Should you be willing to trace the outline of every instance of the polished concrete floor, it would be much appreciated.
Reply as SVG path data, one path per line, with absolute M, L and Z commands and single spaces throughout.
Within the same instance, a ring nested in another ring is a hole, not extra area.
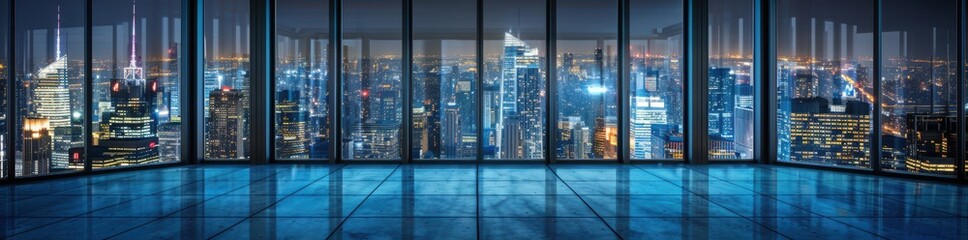
M 968 239 L 968 186 L 799 168 L 757 165 L 714 165 L 702 166 L 669 164 L 601 165 L 385 165 L 363 164 L 339 165 L 277 165 L 200 165 L 127 172 L 0 186 L 0 238 L 23 239 L 204 239 L 289 239 L 361 239 L 530 239 L 549 238 L 572 239 L 870 239 Z

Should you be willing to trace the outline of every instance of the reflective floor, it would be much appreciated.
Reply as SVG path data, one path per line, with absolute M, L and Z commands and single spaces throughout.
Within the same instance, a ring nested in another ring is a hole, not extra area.
M 667 164 L 603 165 L 382 165 L 364 164 L 342 165 L 196 165 L 45 181 L 0 187 L 0 238 L 25 239 L 202 239 L 277 239 L 306 238 L 361 239 L 525 239 L 548 238 L 575 239 L 821 239 L 968 239 L 968 186 L 789 167 L 754 165 L 712 165 L 704 166 Z

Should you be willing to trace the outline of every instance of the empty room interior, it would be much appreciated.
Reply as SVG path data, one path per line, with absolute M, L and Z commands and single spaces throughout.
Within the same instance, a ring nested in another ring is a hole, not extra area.
M 0 239 L 888 239 L 968 239 L 968 71 L 965 0 L 0 0 Z

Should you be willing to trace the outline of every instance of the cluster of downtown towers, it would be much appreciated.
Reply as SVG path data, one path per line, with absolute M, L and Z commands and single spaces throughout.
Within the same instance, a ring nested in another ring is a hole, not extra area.
M 549 148 L 560 159 L 683 159 L 684 151 L 683 5 L 681 1 L 632 1 L 628 68 L 619 68 L 615 3 L 586 3 L 576 0 L 558 0 L 557 39 L 545 39 L 545 1 L 484 0 L 484 43 L 476 42 L 476 1 L 414 0 L 412 63 L 403 58 L 399 1 L 373 0 L 343 1 L 342 46 L 331 46 L 327 1 L 276 0 L 277 9 L 272 107 L 276 160 L 316 160 L 332 158 L 334 143 L 345 160 L 396 160 L 406 154 L 417 160 L 464 159 L 542 160 Z M 95 8 L 113 9 L 114 18 L 94 21 L 95 43 L 82 41 L 84 14 L 66 5 L 18 2 L 15 47 L 16 66 L 0 62 L 0 79 L 14 78 L 15 102 L 2 105 L 14 108 L 15 116 L 4 116 L 2 123 L 15 125 L 14 156 L 0 156 L 3 161 L 14 158 L 16 175 L 39 175 L 82 170 L 88 160 L 95 169 L 181 161 L 182 115 L 181 103 L 191 92 L 183 91 L 181 21 L 178 1 L 95 1 Z M 903 28 L 882 32 L 883 49 L 873 49 L 873 22 L 815 10 L 796 11 L 811 1 L 780 0 L 778 13 L 776 79 L 777 129 L 778 158 L 783 161 L 865 168 L 871 167 L 871 151 L 880 149 L 883 169 L 938 174 L 953 174 L 956 160 L 956 63 L 952 48 L 955 22 L 924 22 L 920 28 Z M 203 79 L 188 81 L 202 89 L 203 156 L 208 160 L 246 160 L 250 147 L 249 113 L 266 109 L 251 109 L 249 21 L 247 1 L 215 0 L 205 2 Z M 711 2 L 707 94 L 709 154 L 711 160 L 751 159 L 754 151 L 757 80 L 753 60 L 753 11 L 751 1 L 732 0 Z M 872 147 L 874 88 L 881 88 L 882 147 Z M 628 71 L 628 115 L 618 119 L 619 71 Z M 629 156 L 618 156 L 620 122 L 629 121 Z M 872 86 L 873 51 L 881 51 L 882 86 Z M 557 41 L 555 68 L 549 70 L 546 41 Z M 93 45 L 92 67 L 83 64 L 84 44 Z M 556 101 L 557 122 L 548 122 L 548 101 Z M 91 129 L 84 129 L 84 108 L 93 108 Z M 411 148 L 405 150 L 402 131 L 410 131 Z M 83 89 L 89 79 L 93 98 L 86 101 Z M 548 81 L 556 81 L 557 94 L 548 95 Z M 863 13 L 866 3 L 843 6 Z M 341 61 L 331 62 L 330 51 L 341 51 Z M 340 117 L 330 107 L 340 98 Z M 335 63 L 340 69 L 339 77 L 330 73 Z M 159 9 L 139 16 L 137 9 Z M 339 81 L 339 92 L 331 88 L 330 81 Z M 411 106 L 403 106 L 407 90 Z M 93 76 L 84 76 L 85 68 L 91 68 Z M 88 138 L 93 148 L 83 151 Z M 425 16 L 446 9 L 450 13 Z M 557 138 L 546 141 L 552 131 Z M 406 117 L 412 125 L 402 126 Z

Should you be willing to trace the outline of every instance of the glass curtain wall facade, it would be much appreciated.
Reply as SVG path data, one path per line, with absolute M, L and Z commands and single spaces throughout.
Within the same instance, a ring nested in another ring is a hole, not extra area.
M 204 109 L 203 113 L 204 135 L 203 149 L 205 160 L 243 160 L 249 157 L 249 140 L 250 86 L 250 11 L 249 0 L 205 0 L 203 8 L 203 20 L 204 46 L 198 47 L 204 51 L 204 65 L 202 85 Z
M 0 25 L 0 99 L 0 128 L 0 179 L 7 178 L 9 156 L 8 151 L 10 143 L 10 135 L 7 134 L 8 120 L 13 116 L 8 116 L 9 104 L 7 91 L 11 87 L 11 73 L 12 69 L 9 63 L 10 54 L 11 52 L 10 45 L 10 18 L 11 10 L 9 7 L 12 0 L 2 0 L 0 3 L 0 14 Z
M 683 160 L 684 84 L 682 63 L 684 46 L 683 37 L 683 10 L 684 4 L 682 0 L 631 0 L 630 5 L 630 15 L 629 80 L 629 104 L 630 138 L 629 143 L 631 160 Z
M 341 142 L 343 160 L 401 160 L 404 156 L 402 133 L 410 129 L 403 126 L 403 105 L 404 77 L 403 68 L 405 63 L 402 55 L 403 45 L 402 2 L 397 0 L 356 0 L 342 2 L 342 61 L 342 91 Z
M 550 10 L 545 0 L 413 0 L 409 10 L 404 1 L 388 0 L 331 1 L 275 0 L 274 47 L 272 85 L 252 86 L 250 54 L 250 41 L 260 37 L 250 34 L 250 3 L 263 1 L 209 0 L 199 4 L 198 41 L 183 42 L 186 24 L 183 1 L 115 0 L 74 1 L 68 0 L 18 1 L 13 9 L 1 8 L 0 89 L 11 98 L 0 102 L 2 132 L 0 162 L 0 178 L 43 175 L 181 161 L 184 130 L 192 113 L 202 128 L 199 155 L 208 160 L 248 160 L 250 119 L 253 90 L 271 86 L 274 158 L 280 160 L 471 160 L 618 160 L 685 160 L 684 131 L 708 134 L 710 160 L 746 160 L 755 158 L 757 141 L 774 141 L 773 136 L 756 136 L 757 93 L 764 83 L 775 83 L 776 99 L 764 99 L 777 110 L 764 121 L 775 126 L 778 162 L 864 169 L 894 173 L 956 177 L 965 163 L 962 115 L 968 108 L 965 98 L 964 47 L 964 11 L 963 0 L 899 1 L 776 0 L 773 27 L 764 33 L 776 38 L 770 82 L 757 82 L 754 58 L 755 13 L 755 0 L 708 1 L 708 38 L 695 40 L 708 47 L 706 97 L 708 127 L 684 130 L 688 98 L 684 96 L 685 24 L 683 0 L 629 0 L 628 23 L 624 23 L 619 1 L 558 0 Z M 195 96 L 186 90 L 185 46 L 202 51 Z M 628 24 L 629 46 L 618 45 L 622 24 Z M 182 109 L 182 102 L 195 97 L 201 110 Z M 340 14 L 340 29 L 332 29 L 333 14 Z M 618 106 L 622 94 L 628 94 L 628 106 Z M 626 46 L 628 60 L 619 55 Z
M 85 76 L 85 46 L 88 44 L 85 39 L 86 7 L 84 1 L 56 0 L 47 1 L 17 1 L 14 12 L 27 14 L 15 14 L 16 22 L 15 57 L 19 62 L 14 68 L 16 90 L 15 111 L 15 142 L 16 176 L 27 176 L 57 174 L 84 170 L 87 159 L 82 153 L 85 145 L 84 115 L 87 102 L 84 98 L 87 76 Z
M 179 1 L 153 0 L 132 1 L 128 0 L 98 0 L 93 2 L 92 71 L 91 84 L 92 92 L 91 107 L 92 145 L 86 157 L 94 169 L 161 163 L 179 162 L 181 157 L 182 114 L 181 102 L 183 98 L 181 66 L 179 60 L 182 46 L 181 37 L 181 5 Z
M 776 118 L 777 132 L 778 161 L 853 168 L 871 169 L 872 138 L 874 124 L 872 113 L 876 99 L 873 79 L 874 59 L 875 1 L 844 1 L 826 0 L 816 1 L 794 0 L 781 0 L 777 2 L 776 27 L 776 74 L 777 114 Z M 833 12 L 829 6 L 838 6 Z
M 713 161 L 722 160 L 753 159 L 754 145 L 756 138 L 754 128 L 754 93 L 757 86 L 754 72 L 753 57 L 753 24 L 754 4 L 753 0 L 718 0 L 709 2 L 708 79 L 707 86 L 708 158 Z
M 957 51 L 958 17 L 957 0 L 906 1 L 902 0 L 882 0 L 880 67 L 881 72 L 880 95 L 881 156 L 880 161 L 881 168 L 885 171 L 938 175 L 952 177 L 956 174 L 958 143 L 958 123 L 957 119 L 958 95 L 958 68 Z
M 330 71 L 329 52 L 331 48 L 329 22 L 329 1 L 307 0 L 276 0 L 275 36 L 274 103 L 274 134 L 275 158 L 279 160 L 324 160 L 330 158 L 332 112 L 329 107 L 333 97 L 329 88 L 332 75 Z
M 558 160 L 613 160 L 618 158 L 618 94 L 617 90 L 618 64 L 617 46 L 618 30 L 618 1 L 559 0 L 557 4 L 556 65 L 557 97 L 556 101 L 558 122 L 554 124 L 557 128 L 554 150 Z
M 546 0 L 488 0 L 483 2 L 483 90 L 483 107 L 481 115 L 483 119 L 483 154 L 485 159 L 520 160 L 545 160 L 545 133 L 547 105 L 546 82 L 547 77 L 546 26 Z
M 413 59 L 411 77 L 412 84 L 411 95 L 412 120 L 411 135 L 412 147 L 410 151 L 412 159 L 423 160 L 436 160 L 475 159 L 478 153 L 477 122 L 478 110 L 477 101 L 479 74 L 477 51 L 477 0 L 413 0 L 412 45 Z

